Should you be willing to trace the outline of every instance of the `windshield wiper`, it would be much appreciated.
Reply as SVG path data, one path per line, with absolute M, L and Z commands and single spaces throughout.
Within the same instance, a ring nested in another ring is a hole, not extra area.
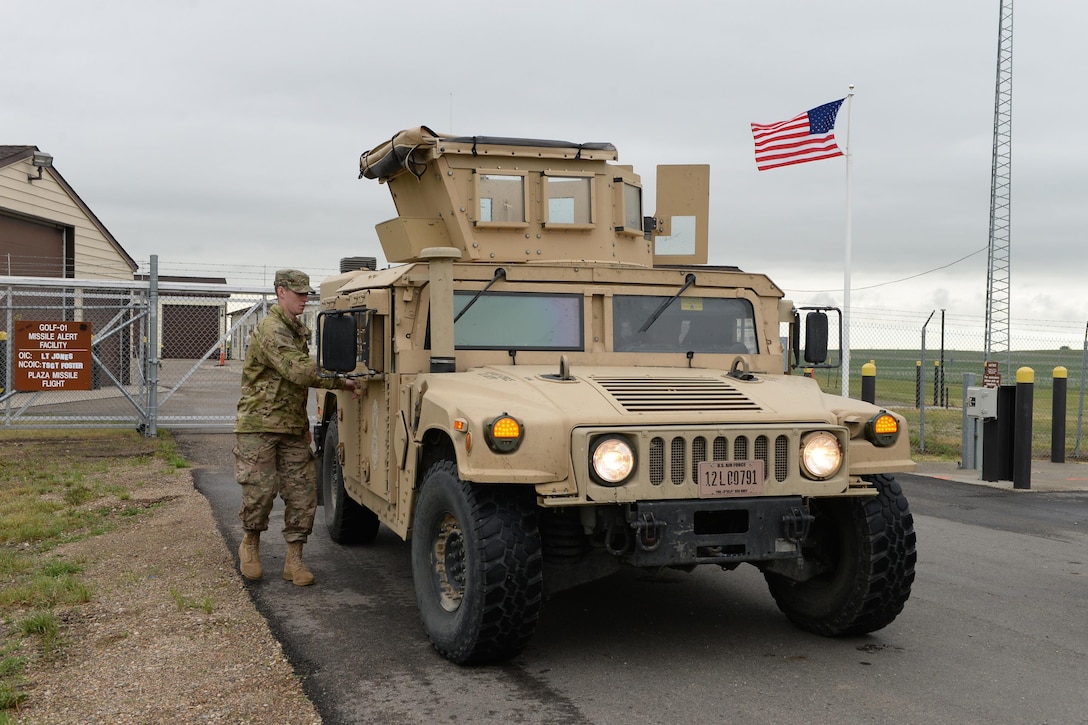
M 488 290 L 500 279 L 506 279 L 506 273 L 503 268 L 499 268 L 495 272 L 492 278 L 483 289 L 476 293 L 466 305 L 454 318 L 454 324 L 473 306 L 482 294 Z
M 693 273 L 689 273 L 685 279 L 685 283 L 675 295 L 662 303 L 657 309 L 646 321 L 639 330 L 639 333 L 644 333 L 652 326 L 668 306 L 681 296 L 685 290 L 695 283 L 696 277 Z

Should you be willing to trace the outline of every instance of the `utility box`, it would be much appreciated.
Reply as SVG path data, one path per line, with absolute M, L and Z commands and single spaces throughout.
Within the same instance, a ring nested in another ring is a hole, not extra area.
M 997 418 L 997 389 L 988 387 L 968 387 L 966 401 L 966 416 L 984 419 Z

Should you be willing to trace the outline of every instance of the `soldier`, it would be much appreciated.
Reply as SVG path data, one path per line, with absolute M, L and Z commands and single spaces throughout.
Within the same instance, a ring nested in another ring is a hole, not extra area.
M 285 503 L 284 537 L 289 547 L 282 577 L 300 586 L 311 585 L 315 579 L 302 560 L 302 548 L 312 529 L 317 503 L 317 480 L 310 445 L 312 439 L 306 407 L 310 387 L 349 390 L 358 395 L 356 383 L 350 379 L 320 378 L 307 346 L 310 332 L 298 318 L 304 311 L 309 294 L 314 293 L 307 274 L 297 270 L 278 270 L 273 283 L 278 301 L 255 329 L 246 354 L 236 423 L 235 472 L 243 491 L 240 519 L 245 533 L 239 550 L 240 570 L 246 579 L 260 579 L 263 573 L 259 556 L 259 534 L 268 528 L 268 517 L 277 493 Z

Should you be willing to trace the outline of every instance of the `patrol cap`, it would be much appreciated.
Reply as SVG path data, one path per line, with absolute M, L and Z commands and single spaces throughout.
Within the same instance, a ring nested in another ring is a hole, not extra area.
M 275 275 L 274 287 L 283 287 L 299 294 L 312 294 L 316 292 L 310 285 L 309 276 L 302 271 L 290 269 L 283 269 L 277 271 Z

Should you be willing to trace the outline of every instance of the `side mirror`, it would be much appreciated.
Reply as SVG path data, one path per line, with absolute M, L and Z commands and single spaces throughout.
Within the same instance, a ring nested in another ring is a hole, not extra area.
M 335 311 L 319 313 L 317 329 L 318 357 L 317 363 L 318 368 L 337 373 L 349 373 L 354 371 L 358 363 L 357 346 L 357 324 L 353 311 Z
M 825 312 L 819 311 L 812 311 L 807 314 L 805 320 L 805 342 L 804 359 L 806 363 L 821 364 L 828 359 L 828 318 Z

